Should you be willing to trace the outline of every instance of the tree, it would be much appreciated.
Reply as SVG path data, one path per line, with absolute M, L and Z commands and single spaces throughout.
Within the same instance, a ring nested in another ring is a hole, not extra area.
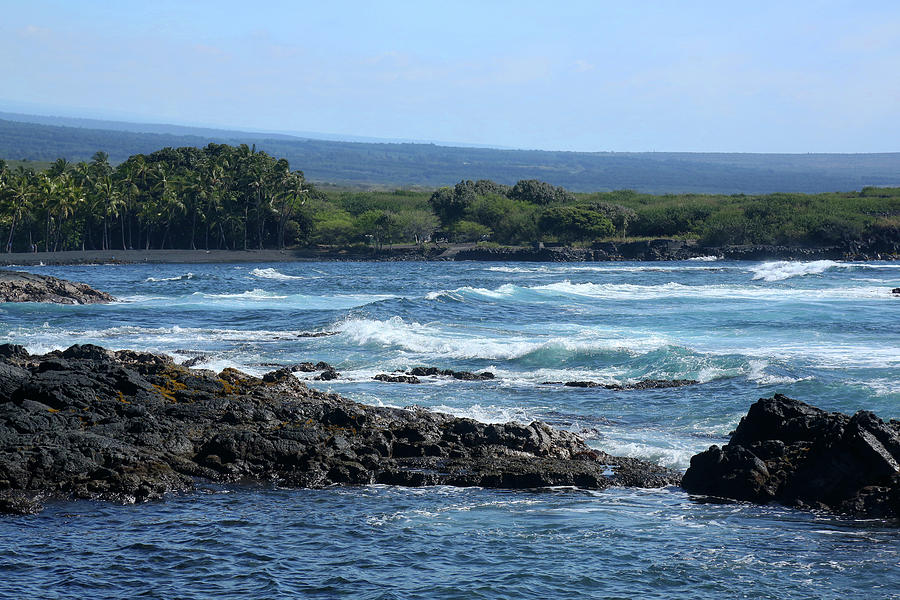
M 11 215 L 11 224 L 6 246 L 6 251 L 11 253 L 16 226 L 21 219 L 31 211 L 31 202 L 35 195 L 35 188 L 33 180 L 34 174 L 19 167 L 19 171 L 12 184 L 3 186 L 1 198 L 5 197 L 7 201 L 3 211 Z
M 605 216 L 611 221 L 613 225 L 620 233 L 623 240 L 625 239 L 628 225 L 635 220 L 637 215 L 635 211 L 622 205 L 603 202 L 598 202 L 590 205 L 591 209 Z
M 413 210 L 403 212 L 398 215 L 399 227 L 402 234 L 405 239 L 412 239 L 418 244 L 423 244 L 432 234 L 437 229 L 438 223 L 438 219 L 433 213 L 422 210 Z
M 540 215 L 539 224 L 541 230 L 556 236 L 560 241 L 571 242 L 582 240 L 589 240 L 612 235 L 615 231 L 612 222 L 606 217 L 600 213 L 583 206 L 562 206 L 548 208 Z
M 509 192 L 508 196 L 513 199 L 529 203 L 541 205 L 546 205 L 556 203 L 567 203 L 574 202 L 574 195 L 562 187 L 558 187 L 542 181 L 533 179 L 518 181 Z

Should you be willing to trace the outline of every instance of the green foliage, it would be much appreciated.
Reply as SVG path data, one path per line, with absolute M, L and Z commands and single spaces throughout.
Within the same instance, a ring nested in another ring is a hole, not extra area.
M 13 167 L 0 160 L 0 241 L 18 252 L 37 247 L 42 250 L 137 248 L 260 248 L 312 243 L 329 245 L 423 243 L 441 226 L 443 235 L 455 241 L 521 244 L 551 238 L 570 243 L 614 236 L 695 238 L 709 245 L 774 243 L 778 244 L 845 245 L 862 242 L 890 253 L 900 234 L 900 188 L 868 187 L 857 193 L 738 195 L 673 194 L 658 196 L 627 190 L 574 195 L 565 189 L 533 179 L 521 180 L 512 187 L 489 180 L 465 180 L 430 192 L 416 189 L 322 191 L 309 184 L 301 171 L 291 171 L 288 162 L 250 147 L 210 144 L 205 147 L 164 148 L 151 153 L 133 155 L 114 167 L 105 153 L 95 152 L 89 160 L 73 164 L 61 158 L 40 170 L 22 162 Z
M 46 251 L 80 249 L 145 248 L 236 248 L 285 246 L 289 221 L 292 241 L 308 237 L 312 220 L 302 204 L 317 193 L 300 171 L 291 171 L 288 163 L 244 145 L 236 147 L 212 144 L 204 148 L 165 148 L 147 155 L 135 155 L 114 168 L 105 152 L 96 152 L 90 161 L 71 164 L 60 158 L 39 174 L 25 168 L 9 177 L 5 175 L 0 197 L 0 221 L 8 220 L 8 244 L 12 249 L 25 251 L 36 246 Z
M 451 232 L 453 242 L 475 242 L 488 239 L 492 233 L 490 229 L 482 224 L 472 221 L 462 220 L 455 223 Z
M 563 187 L 554 186 L 548 183 L 533 179 L 521 180 L 516 183 L 509 192 L 508 196 L 513 199 L 532 204 L 545 205 L 556 203 L 566 203 L 574 201 L 574 196 Z
M 614 232 L 614 227 L 611 221 L 601 213 L 585 206 L 559 206 L 545 209 L 540 217 L 539 222 L 541 230 L 557 237 L 560 241 L 569 242 L 588 240 L 611 236 Z

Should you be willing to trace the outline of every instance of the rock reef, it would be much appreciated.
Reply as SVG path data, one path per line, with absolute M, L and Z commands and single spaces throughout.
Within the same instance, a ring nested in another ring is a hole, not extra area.
M 111 302 L 115 300 L 109 293 L 96 290 L 85 284 L 68 281 L 52 277 L 16 271 L 0 270 L 0 302 L 44 302 L 66 304 L 90 304 Z
M 682 487 L 691 493 L 762 503 L 773 501 L 805 509 L 821 509 L 859 517 L 900 519 L 900 422 L 893 420 L 886 423 L 869 411 L 860 411 L 852 416 L 825 411 L 779 394 L 754 403 L 733 434 L 729 443 L 722 447 L 714 446 L 692 458 L 690 466 L 682 479 Z
M 196 481 L 233 482 L 270 482 L 296 487 L 381 483 L 411 486 L 436 485 L 530 488 L 559 485 L 599 489 L 619 485 L 654 487 L 678 484 L 679 474 L 637 459 L 616 457 L 591 449 L 575 434 L 556 430 L 545 424 L 488 424 L 414 408 L 406 409 L 366 406 L 333 394 L 310 389 L 285 368 L 257 378 L 229 368 L 219 373 L 182 367 L 166 356 L 129 351 L 112 352 L 98 346 L 82 345 L 44 355 L 30 355 L 22 346 L 0 345 L 0 512 L 39 512 L 43 498 L 88 498 L 133 503 L 160 498 L 169 491 L 191 489 Z

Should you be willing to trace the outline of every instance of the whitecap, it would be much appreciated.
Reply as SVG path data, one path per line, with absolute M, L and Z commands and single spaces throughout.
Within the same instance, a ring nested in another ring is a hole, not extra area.
M 442 329 L 436 326 L 404 321 L 401 317 L 396 316 L 387 320 L 351 319 L 335 325 L 334 329 L 354 343 L 361 346 L 372 345 L 397 348 L 409 352 L 427 354 L 431 356 L 464 359 L 476 358 L 510 360 L 543 353 L 561 357 L 584 353 L 605 352 L 644 353 L 664 346 L 668 343 L 666 338 L 656 335 L 631 335 L 614 332 L 583 331 L 576 334 L 535 340 L 533 337 L 525 337 L 497 331 L 494 337 L 489 337 L 482 331 L 467 329 Z
M 693 257 L 686 260 L 696 262 L 712 262 L 721 260 L 721 258 L 717 256 L 708 255 L 710 256 L 703 256 Z
M 169 282 L 186 280 L 190 280 L 195 278 L 193 273 L 188 272 L 188 273 L 171 277 L 165 278 L 147 277 L 144 282 Z
M 273 268 L 255 268 L 249 273 L 252 275 L 259 278 L 277 280 L 294 280 L 305 279 L 301 276 L 295 276 L 284 274 Z
M 767 262 L 750 268 L 750 271 L 754 273 L 753 280 L 761 280 L 769 282 L 780 281 L 790 278 L 823 273 L 831 268 L 839 266 L 839 263 L 831 260 L 816 260 L 818 261 L 806 262 L 787 261 Z

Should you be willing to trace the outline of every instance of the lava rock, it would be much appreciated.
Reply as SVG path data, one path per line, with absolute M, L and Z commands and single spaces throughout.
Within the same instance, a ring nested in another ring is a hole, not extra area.
M 85 284 L 68 281 L 52 277 L 22 272 L 2 270 L 0 274 L 0 302 L 44 302 L 66 304 L 90 304 L 114 302 L 115 298 L 108 293 L 96 290 Z
M 609 390 L 619 391 L 626 390 L 636 390 L 659 389 L 671 388 L 697 384 L 698 380 L 681 379 L 676 380 L 643 380 L 633 384 L 603 384 L 591 381 L 573 381 L 565 382 L 564 386 L 570 387 L 589 388 L 602 387 Z M 556 382 L 544 382 L 543 384 L 552 384 Z
M 861 517 L 900 518 L 900 422 L 892 421 L 886 423 L 869 411 L 860 411 L 852 416 L 828 412 L 782 395 L 776 395 L 754 403 L 724 447 L 714 446 L 692 458 L 690 467 L 682 478 L 682 487 L 691 493 L 762 503 L 776 501 L 786 505 L 812 509 L 823 509 Z
M 378 374 L 372 378 L 378 381 L 393 383 L 398 383 L 419 384 L 420 381 L 417 377 L 408 375 L 400 375 Z
M 443 376 L 452 377 L 456 379 L 468 381 L 477 381 L 490 380 L 495 378 L 494 374 L 487 371 L 479 373 L 474 373 L 466 371 L 456 371 L 448 369 L 439 369 L 435 367 L 415 367 L 406 374 L 414 377 L 427 376 Z
M 191 370 L 165 356 L 129 351 L 112 352 L 96 346 L 84 345 L 42 355 L 30 355 L 18 346 L 0 345 L 0 512 L 24 514 L 39 511 L 43 500 L 85 498 L 134 503 L 161 498 L 168 492 L 191 489 L 199 481 L 221 482 L 264 481 L 291 487 L 316 487 L 340 484 L 448 485 L 517 488 L 563 485 L 601 489 L 617 485 L 656 487 L 678 483 L 678 473 L 637 459 L 615 457 L 589 448 L 579 436 L 536 422 L 529 424 L 488 424 L 424 410 L 366 406 L 333 394 L 308 388 L 289 366 L 257 378 L 231 368 L 221 371 Z

